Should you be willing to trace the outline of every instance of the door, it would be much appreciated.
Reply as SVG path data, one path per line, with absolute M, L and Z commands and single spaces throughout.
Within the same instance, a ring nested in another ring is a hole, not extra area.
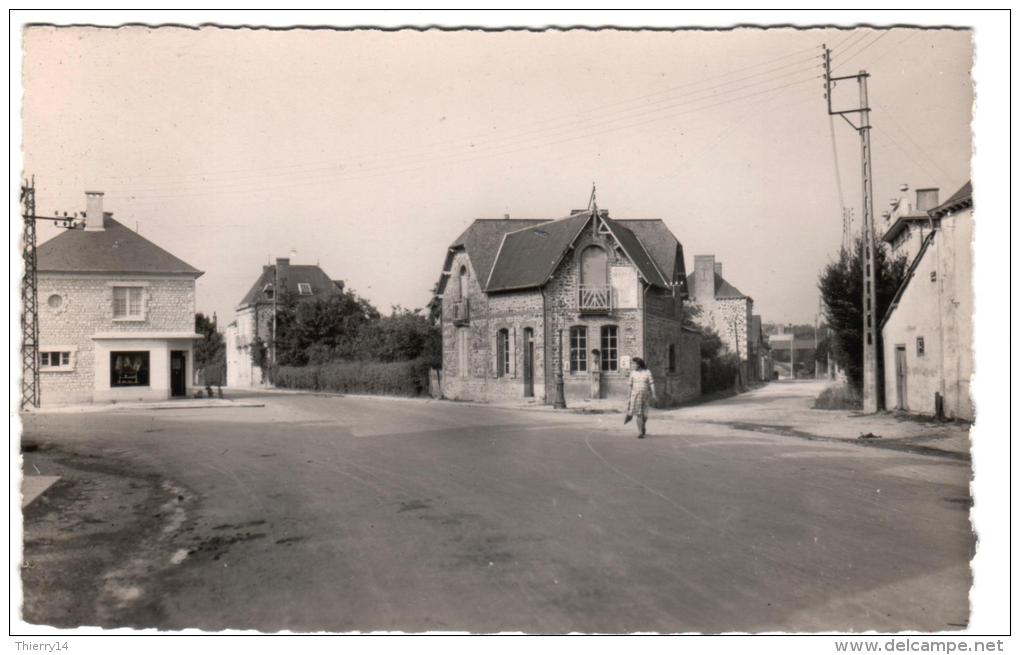
M 895 349 L 896 394 L 897 396 L 897 408 L 904 410 L 908 409 L 907 405 L 906 350 L 905 345 L 897 345 Z
M 525 328 L 523 331 L 523 361 L 524 397 L 534 397 L 534 353 L 533 328 Z
M 170 375 L 171 397 L 182 397 L 186 395 L 186 351 L 171 351 L 170 356 Z

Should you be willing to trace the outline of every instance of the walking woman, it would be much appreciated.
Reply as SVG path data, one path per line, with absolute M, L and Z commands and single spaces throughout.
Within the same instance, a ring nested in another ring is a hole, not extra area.
M 638 357 L 633 357 L 631 365 L 629 400 L 626 423 L 631 417 L 635 418 L 639 433 L 637 438 L 644 438 L 649 399 L 656 399 L 654 380 L 643 359 Z

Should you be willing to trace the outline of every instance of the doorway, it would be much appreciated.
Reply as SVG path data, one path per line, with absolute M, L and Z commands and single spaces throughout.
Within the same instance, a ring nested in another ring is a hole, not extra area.
M 523 361 L 524 397 L 534 397 L 534 351 L 533 328 L 524 328 L 523 333 Z
M 896 384 L 897 408 L 903 410 L 907 410 L 907 381 L 906 350 L 905 345 L 897 345 L 895 348 L 895 364 Z
M 179 351 L 175 350 L 170 352 L 170 375 L 171 397 L 182 397 L 186 396 L 186 351 Z

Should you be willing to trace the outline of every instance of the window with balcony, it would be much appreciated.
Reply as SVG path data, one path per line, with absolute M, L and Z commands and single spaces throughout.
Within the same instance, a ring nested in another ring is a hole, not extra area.
M 618 340 L 618 326 L 603 326 L 601 329 L 601 348 L 602 354 L 601 367 L 603 371 L 617 371 L 619 367 Z
M 587 351 L 588 334 L 587 327 L 581 326 L 570 327 L 569 335 L 570 351 L 570 360 L 569 369 L 571 373 L 575 373 L 586 372 L 588 369 Z
M 608 313 L 611 309 L 611 288 L 609 283 L 608 256 L 603 248 L 596 246 L 589 246 L 582 251 L 580 259 L 579 301 L 578 308 L 581 313 Z
M 504 328 L 497 331 L 496 340 L 496 351 L 497 355 L 496 368 L 496 373 L 497 377 L 504 377 L 510 374 L 510 354 L 509 333 L 508 329 Z
M 470 308 L 468 298 L 468 272 L 466 266 L 461 266 L 459 271 L 454 280 L 453 289 L 451 289 L 451 295 L 453 299 L 450 305 L 451 319 L 454 325 L 467 325 L 470 321 Z

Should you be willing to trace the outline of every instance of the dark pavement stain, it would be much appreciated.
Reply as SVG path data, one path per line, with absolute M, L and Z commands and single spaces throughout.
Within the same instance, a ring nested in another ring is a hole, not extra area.
M 294 536 L 290 537 L 286 537 L 276 540 L 274 544 L 281 545 L 286 545 L 299 542 L 304 540 L 308 537 L 304 536 Z
M 968 509 L 973 506 L 973 500 L 968 497 L 943 497 L 942 500 L 951 504 L 958 505 L 962 508 Z
M 713 424 L 727 426 L 735 429 L 753 432 L 793 437 L 814 441 L 860 445 L 891 450 L 932 456 L 969 462 L 971 458 L 969 453 L 952 452 L 917 443 L 930 438 L 926 436 L 908 439 L 884 440 L 875 437 L 852 440 L 821 436 L 795 429 L 791 426 L 777 425 L 766 425 L 744 422 L 712 421 Z
M 415 499 L 413 500 L 401 502 L 398 512 L 406 512 L 427 509 L 431 508 L 430 499 Z
M 219 530 L 238 529 L 263 525 L 267 522 L 262 519 L 246 522 L 231 524 L 221 524 L 213 527 L 212 530 Z

